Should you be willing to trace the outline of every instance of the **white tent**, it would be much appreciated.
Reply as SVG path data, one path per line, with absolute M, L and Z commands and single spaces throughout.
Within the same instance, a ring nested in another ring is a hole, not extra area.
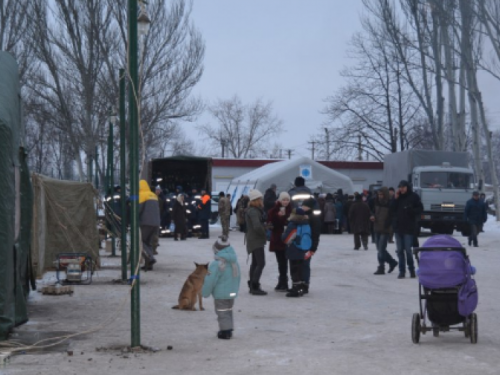
M 344 193 L 353 194 L 354 188 L 351 179 L 343 174 L 329 168 L 313 160 L 306 157 L 301 157 L 274 163 L 271 163 L 240 176 L 233 179 L 228 187 L 226 192 L 231 194 L 231 201 L 234 208 L 237 201 L 242 195 L 246 195 L 252 189 L 258 189 L 263 194 L 273 183 L 277 185 L 277 193 L 284 191 L 289 191 L 294 185 L 294 181 L 297 176 L 302 176 L 306 182 L 306 186 L 310 188 L 313 192 L 324 193 L 335 193 L 338 189 L 342 189 Z

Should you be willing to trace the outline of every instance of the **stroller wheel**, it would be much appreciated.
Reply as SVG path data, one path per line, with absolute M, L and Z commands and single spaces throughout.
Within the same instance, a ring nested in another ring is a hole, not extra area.
M 413 313 L 412 324 L 412 342 L 416 344 L 418 344 L 420 339 L 421 327 L 420 314 L 416 313 L 414 315 Z
M 477 315 L 474 313 L 472 313 L 470 317 L 469 328 L 470 336 L 470 340 L 472 344 L 476 344 L 477 342 L 478 334 L 478 330 Z
M 439 337 L 439 327 L 434 327 L 432 328 L 433 332 L 433 336 L 435 337 Z
M 470 337 L 469 324 L 469 320 L 465 320 L 467 321 L 464 321 L 463 325 L 463 329 L 465 337 L 468 338 Z

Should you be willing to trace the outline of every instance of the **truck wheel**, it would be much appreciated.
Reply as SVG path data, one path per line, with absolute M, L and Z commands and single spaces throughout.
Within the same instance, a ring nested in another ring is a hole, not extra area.
M 468 237 L 470 234 L 470 228 L 466 228 L 465 230 L 464 227 L 461 231 L 462 236 Z
M 451 235 L 452 235 L 454 231 L 454 227 L 452 226 L 446 226 L 444 229 L 444 234 Z

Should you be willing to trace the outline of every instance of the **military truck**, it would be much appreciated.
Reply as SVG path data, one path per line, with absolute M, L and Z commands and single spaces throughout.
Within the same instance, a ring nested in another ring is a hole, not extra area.
M 152 188 L 155 186 L 160 185 L 163 190 L 169 193 L 175 193 L 178 186 L 182 188 L 184 192 L 190 195 L 192 188 L 196 188 L 199 193 L 201 189 L 206 189 L 209 195 L 211 191 L 212 171 L 212 158 L 189 156 L 179 155 L 181 156 L 175 156 L 150 160 L 148 166 L 148 172 L 149 182 Z
M 202 189 L 206 190 L 208 194 L 211 194 L 212 175 L 212 158 L 181 155 L 164 158 L 153 159 L 148 162 L 148 181 L 153 190 L 155 186 L 160 186 L 166 195 L 168 205 L 175 199 L 177 189 L 180 187 L 183 192 L 190 196 L 193 188 L 196 188 L 199 196 Z M 210 223 L 214 224 L 217 220 L 217 209 L 216 202 L 212 202 L 212 211 Z M 192 201 L 186 202 L 186 206 L 194 206 L 187 209 L 192 212 L 196 206 Z M 199 198 L 198 196 L 192 198 Z M 168 232 L 168 230 L 163 231 Z
M 413 149 L 386 155 L 384 161 L 383 182 L 385 186 L 396 188 L 401 180 L 406 180 L 411 183 L 415 192 L 420 196 L 424 209 L 419 220 L 420 228 L 428 228 L 434 233 L 451 234 L 456 230 L 461 231 L 463 235 L 468 235 L 470 228 L 464 220 L 464 211 L 467 200 L 471 198 L 472 192 L 475 186 L 473 170 L 469 166 L 469 153 Z

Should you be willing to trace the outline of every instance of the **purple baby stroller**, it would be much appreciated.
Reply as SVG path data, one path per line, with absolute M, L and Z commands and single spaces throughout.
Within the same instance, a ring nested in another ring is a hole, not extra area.
M 447 235 L 437 235 L 428 239 L 421 248 L 415 248 L 413 251 L 419 267 L 417 271 L 419 282 L 419 295 L 420 313 L 414 313 L 412 321 L 412 341 L 417 344 L 420 339 L 420 333 L 424 334 L 432 330 L 434 337 L 438 337 L 440 332 L 446 332 L 452 330 L 463 331 L 466 338 L 470 338 L 471 343 L 477 343 L 478 330 L 477 321 L 477 316 L 474 312 L 478 301 L 478 295 L 475 281 L 472 277 L 476 270 L 471 265 L 465 250 L 457 240 Z M 429 327 L 426 322 L 426 315 L 430 323 Z

